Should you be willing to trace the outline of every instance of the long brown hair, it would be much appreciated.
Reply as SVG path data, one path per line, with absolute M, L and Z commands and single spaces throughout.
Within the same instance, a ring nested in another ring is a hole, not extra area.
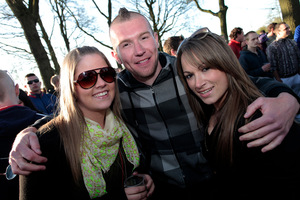
M 182 56 L 193 66 L 199 66 L 199 63 L 204 63 L 206 67 L 217 69 L 226 73 L 228 80 L 228 88 L 227 95 L 217 115 L 217 124 L 215 128 L 220 131 L 217 145 L 216 156 L 216 160 L 220 163 L 232 164 L 233 144 L 234 133 L 237 128 L 237 124 L 243 116 L 246 111 L 247 106 L 253 101 L 261 95 L 256 87 L 245 72 L 230 47 L 225 43 L 224 39 L 217 35 L 209 32 L 204 33 L 194 34 L 192 36 L 184 41 L 180 47 L 177 56 L 177 68 L 179 76 L 182 81 L 188 97 L 190 105 L 198 121 L 198 125 L 207 125 L 210 115 L 211 114 L 205 112 L 207 107 L 192 91 L 189 87 L 183 74 L 182 65 Z
M 109 67 L 111 67 L 110 63 L 103 53 L 94 47 L 85 46 L 80 48 L 77 48 L 68 53 L 64 60 L 63 65 L 60 72 L 60 84 L 59 109 L 58 107 L 59 113 L 57 117 L 56 117 L 43 127 L 41 132 L 46 129 L 48 129 L 53 125 L 58 128 L 64 148 L 68 162 L 69 162 L 74 179 L 78 183 L 82 177 L 81 170 L 81 163 L 80 148 L 82 139 L 84 135 L 84 132 L 87 127 L 85 121 L 84 116 L 82 112 L 78 106 L 76 99 L 76 92 L 74 84 L 74 76 L 76 68 L 78 64 L 81 60 L 83 56 L 91 54 L 97 54 L 101 56 L 105 61 Z M 116 92 L 114 101 L 110 107 L 112 111 L 118 119 L 121 119 L 119 94 L 118 92 L 117 81 L 115 81 L 115 90 Z

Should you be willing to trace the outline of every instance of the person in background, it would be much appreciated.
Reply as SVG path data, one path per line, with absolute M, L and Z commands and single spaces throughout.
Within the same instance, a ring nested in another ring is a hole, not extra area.
M 238 27 L 237 27 L 235 28 L 231 31 L 231 32 L 229 36 L 230 38 L 230 40 L 228 44 L 231 48 L 234 53 L 239 60 L 240 54 L 241 49 L 242 51 L 242 43 L 244 40 L 244 33 L 242 28 Z
M 260 33 L 260 35 L 258 37 L 259 42 L 258 45 L 261 50 L 265 53 L 266 53 L 267 43 L 268 39 L 267 35 L 263 29 Z
M 296 40 L 297 45 L 299 48 L 300 50 L 300 25 L 298 25 L 295 30 L 294 37 L 295 42 Z
M 28 95 L 30 98 L 32 102 L 38 110 L 44 114 L 48 115 L 53 114 L 56 108 L 56 99 L 55 95 L 47 94 L 41 91 L 41 83 L 37 76 L 33 73 L 30 73 L 25 76 L 26 83 L 25 87 L 28 91 Z
M 54 88 L 54 89 L 51 93 L 55 95 L 57 97 L 59 93 L 59 79 L 60 79 L 59 75 L 56 74 L 54 75 L 50 78 L 50 82 L 51 84 Z
M 263 114 L 258 110 L 249 120 L 245 120 L 243 116 L 247 109 L 247 106 L 262 95 L 240 65 L 237 59 L 231 59 L 234 57 L 233 53 L 225 42 L 216 34 L 212 33 L 207 29 L 200 29 L 194 33 L 184 41 L 178 51 L 177 58 L 177 67 L 179 75 L 184 84 L 185 89 L 199 125 L 206 127 L 205 140 L 203 145 L 206 151 L 206 156 L 215 173 L 216 179 L 216 183 L 212 186 L 213 192 L 213 199 L 251 200 L 256 199 L 262 200 L 267 199 L 283 199 L 296 200 L 300 199 L 300 193 L 299 189 L 300 185 L 300 126 L 294 123 L 287 136 L 279 146 L 267 153 L 263 153 L 257 148 L 249 149 L 244 142 L 238 141 L 241 135 L 238 131 L 239 127 L 256 119 Z
M 276 35 L 276 39 L 267 49 L 268 60 L 269 60 L 274 71 L 274 76 L 277 80 L 286 84 L 293 89 L 296 94 L 300 97 L 300 51 L 295 41 L 287 37 L 290 35 L 290 28 L 285 22 L 281 22 L 276 25 L 275 29 Z
M 19 104 L 23 106 L 26 106 L 39 113 L 42 114 L 33 104 L 31 100 L 25 91 L 21 89 L 19 89 Z
M 176 57 L 158 51 L 158 35 L 154 32 L 148 20 L 142 15 L 136 12 L 129 11 L 125 8 L 121 8 L 118 15 L 113 21 L 110 27 L 110 37 L 113 48 L 112 54 L 119 64 L 123 64 L 125 69 L 118 74 L 118 84 L 122 107 L 122 115 L 126 124 L 134 136 L 145 160 L 148 168 L 155 183 L 155 190 L 152 199 L 193 199 L 198 196 L 203 199 L 208 199 L 212 174 L 209 164 L 203 155 L 201 142 L 204 138 L 204 127 L 198 127 L 196 119 L 190 106 L 183 86 L 178 76 L 175 65 Z M 249 106 L 245 118 L 249 117 L 256 109 L 261 109 L 263 113 L 262 117 L 240 128 L 239 132 L 247 133 L 240 138 L 244 141 L 251 140 L 247 145 L 251 147 L 258 146 L 265 152 L 280 144 L 291 125 L 294 117 L 300 107 L 291 89 L 278 82 L 261 78 L 254 78 L 256 83 L 266 94 L 276 98 L 259 98 Z M 36 135 L 27 129 L 21 132 L 16 139 L 10 155 L 10 162 L 15 174 L 28 174 L 33 171 L 44 170 L 46 166 L 34 164 L 46 162 L 46 158 L 40 155 L 39 145 L 36 139 Z M 263 80 L 264 86 L 258 84 Z M 29 164 L 28 160 L 35 162 Z M 286 88 L 285 92 L 279 92 Z
M 267 28 L 268 33 L 267 34 L 268 39 L 266 43 L 267 43 L 267 47 L 268 46 L 274 41 L 275 41 L 276 37 L 275 31 L 275 27 L 277 23 L 273 22 L 274 23 L 270 23 Z
M 181 35 L 182 36 L 173 36 L 168 38 L 165 42 L 163 46 L 163 51 L 168 54 L 172 56 L 175 56 L 176 58 L 177 50 L 180 44 L 184 39 L 185 38 Z
M 287 37 L 290 35 L 290 27 L 285 22 L 281 22 L 276 25 L 275 30 L 276 35 L 276 39 L 267 49 L 267 56 L 274 74 L 274 76 L 277 80 L 286 84 L 300 97 L 300 51 L 295 41 Z M 298 114 L 295 119 L 300 124 L 300 114 Z
M 254 76 L 257 77 L 261 76 L 262 77 L 273 77 L 273 75 L 271 71 L 271 66 L 268 62 L 267 58 L 263 51 L 258 48 L 259 38 L 258 34 L 254 31 L 249 31 L 245 36 L 245 41 L 247 46 L 240 52 L 240 56 L 239 61 L 242 66 L 248 75 Z
M 61 70 L 61 76 L 65 78 L 60 80 L 60 91 L 59 104 L 60 112 L 56 117 L 39 129 L 38 134 L 42 155 L 47 157 L 46 170 L 32 173 L 28 176 L 20 175 L 20 199 L 24 200 L 43 199 L 92 199 L 96 198 L 101 199 L 146 199 L 154 191 L 154 185 L 150 176 L 144 174 L 146 185 L 132 188 L 128 188 L 127 198 L 124 191 L 124 180 L 131 175 L 133 171 L 137 169 L 140 161 L 139 154 L 136 144 L 130 132 L 122 120 L 120 113 L 120 102 L 117 90 L 117 85 L 115 81 L 116 73 L 103 53 L 94 47 L 86 47 L 73 49 L 65 58 Z
M 34 123 L 34 122 L 42 117 L 42 115 L 40 115 L 35 111 L 25 106 L 20 106 L 18 97 L 20 92 L 18 84 L 15 84 L 11 77 L 10 77 L 6 71 L 0 70 L 0 172 L 3 173 L 6 169 L 9 164 L 8 161 L 9 153 L 11 149 L 13 143 L 16 136 L 21 130 Z M 19 183 L 18 178 L 11 180 L 6 180 L 5 176 L 0 176 L 0 192 L 1 200 L 17 200 L 19 196 Z

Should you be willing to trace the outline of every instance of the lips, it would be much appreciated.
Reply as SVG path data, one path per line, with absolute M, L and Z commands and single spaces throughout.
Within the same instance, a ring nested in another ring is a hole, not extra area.
M 150 59 L 151 58 L 148 58 L 141 60 L 135 63 L 138 64 L 146 64 Z
M 100 98 L 108 95 L 108 91 L 107 90 L 102 92 L 101 92 L 94 95 L 93 96 L 97 98 Z
M 209 98 L 211 94 L 214 87 L 209 87 L 211 88 L 208 88 L 200 90 L 197 91 L 199 97 L 202 98 Z
M 205 94 L 209 92 L 214 88 L 213 87 L 200 91 L 200 94 Z

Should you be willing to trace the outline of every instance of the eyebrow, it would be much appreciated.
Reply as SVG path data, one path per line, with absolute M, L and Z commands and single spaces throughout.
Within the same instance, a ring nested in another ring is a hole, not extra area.
M 139 37 L 143 36 L 145 34 L 150 34 L 151 36 L 151 32 L 150 31 L 146 31 L 141 33 L 137 36 Z M 119 46 L 123 43 L 131 41 L 133 39 L 126 39 L 122 41 L 121 41 L 118 46 Z

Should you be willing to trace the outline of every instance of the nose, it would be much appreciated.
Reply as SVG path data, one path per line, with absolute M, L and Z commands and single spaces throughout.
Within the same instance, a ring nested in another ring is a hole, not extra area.
M 103 87 L 107 84 L 106 83 L 101 77 L 99 73 L 97 75 L 97 81 L 95 85 L 95 87 Z
M 134 46 L 135 50 L 135 54 L 138 56 L 140 56 L 144 54 L 145 52 L 145 50 L 142 44 L 138 41 L 136 42 L 135 42 Z
M 201 89 L 204 85 L 205 87 L 206 82 L 204 78 L 201 74 L 195 74 L 195 86 L 197 89 Z

